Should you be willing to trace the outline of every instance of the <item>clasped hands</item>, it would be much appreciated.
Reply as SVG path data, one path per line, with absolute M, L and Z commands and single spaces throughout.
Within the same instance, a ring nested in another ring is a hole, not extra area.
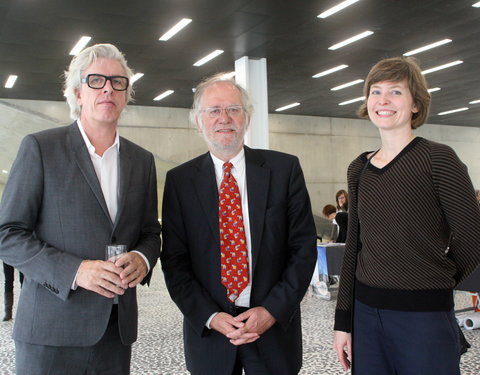
M 212 320 L 210 324 L 211 328 L 219 332 L 227 337 L 233 345 L 238 345 L 247 344 L 255 341 L 276 322 L 275 318 L 262 306 L 258 306 L 250 309 L 235 317 L 227 313 L 223 312 L 218 313 Z
M 142 256 L 135 252 L 127 252 L 119 257 L 114 263 L 109 261 L 95 260 L 85 260 L 81 263 L 77 273 L 76 284 L 85 289 L 90 290 L 103 296 L 111 299 L 117 295 L 123 295 L 126 289 L 134 287 L 143 280 L 147 273 L 148 268 Z

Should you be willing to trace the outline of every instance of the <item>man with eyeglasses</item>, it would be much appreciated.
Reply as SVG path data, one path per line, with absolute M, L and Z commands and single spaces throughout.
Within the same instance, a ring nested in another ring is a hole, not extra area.
M 209 152 L 167 172 L 164 192 L 162 218 L 164 244 L 161 259 L 167 287 L 172 298 L 184 315 L 184 345 L 187 368 L 193 375 L 241 375 L 243 369 L 247 375 L 293 375 L 299 372 L 302 362 L 302 345 L 300 303 L 308 287 L 317 257 L 316 246 L 316 233 L 308 194 L 299 161 L 294 156 L 278 152 L 254 149 L 244 146 L 244 137 L 253 110 L 247 92 L 232 80 L 224 80 L 220 74 L 203 81 L 195 90 L 191 119 L 205 139 Z
M 157 211 L 157 194 L 155 164 L 151 153 L 119 136 L 117 129 L 119 116 L 131 98 L 132 90 L 129 79 L 133 75 L 122 53 L 112 44 L 98 44 L 84 50 L 72 60 L 65 74 L 65 95 L 75 122 L 69 126 L 57 128 L 26 136 L 22 143 L 5 187 L 0 208 L 0 258 L 19 269 L 25 276 L 13 332 L 16 348 L 16 375 L 79 374 L 126 375 L 130 373 L 131 346 L 137 336 L 137 315 L 136 284 L 148 282 L 159 255 L 160 233 Z M 114 262 L 106 261 L 105 246 L 115 244 L 125 245 L 129 251 Z

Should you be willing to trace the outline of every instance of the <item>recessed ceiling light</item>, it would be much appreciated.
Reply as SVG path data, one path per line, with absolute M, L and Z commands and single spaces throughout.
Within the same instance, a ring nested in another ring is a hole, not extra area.
M 7 88 L 12 88 L 14 85 L 18 77 L 17 75 L 10 75 L 7 80 L 4 87 Z
M 136 73 L 132 78 L 131 76 L 130 83 L 131 84 L 132 84 L 144 76 L 144 73 Z
M 8 171 L 4 169 L 2 169 L 2 173 L 7 174 L 8 174 Z
M 449 39 L 444 39 L 439 41 L 438 41 L 422 47 L 412 50 L 403 54 L 405 56 L 409 56 L 414 55 L 427 50 L 446 44 L 451 42 L 453 40 Z
M 292 103 L 288 105 L 275 109 L 275 111 L 284 111 L 284 110 L 292 108 L 300 105 L 300 103 L 296 102 L 294 103 Z
M 438 115 L 445 115 L 458 112 L 467 110 L 470 108 L 466 107 L 462 107 L 462 108 L 455 109 L 443 112 L 438 113 Z
M 176 34 L 191 22 L 192 22 L 192 19 L 187 18 L 183 18 L 169 30 L 158 39 L 162 41 L 166 41 L 168 40 Z
M 470 101 L 469 104 L 476 104 L 480 103 L 480 100 L 473 100 L 475 101 Z
M 153 99 L 155 101 L 159 101 L 168 96 L 172 94 L 173 92 L 174 94 L 174 90 L 168 90 L 164 92 Z
M 321 18 L 326 18 L 331 15 L 355 3 L 359 1 L 360 0 L 346 0 L 331 8 L 323 12 L 316 17 Z
M 434 92 L 439 91 L 442 89 L 438 87 L 436 87 L 428 89 L 429 94 L 430 93 Z
M 479 2 L 472 4 L 472 7 L 475 7 L 480 8 L 480 2 Z
M 364 38 L 368 36 L 373 34 L 375 32 L 369 31 L 368 30 L 361 33 L 347 39 L 332 46 L 327 49 L 331 50 L 335 50 L 359 40 Z
M 360 101 L 362 101 L 366 99 L 365 95 L 364 97 L 363 95 L 362 97 L 360 97 L 349 100 L 339 103 L 338 105 L 346 105 Z
M 313 78 L 318 78 L 335 72 L 346 68 L 349 66 L 347 65 L 344 64 L 340 65 L 330 69 L 324 71 L 316 74 L 311 77 Z
M 200 66 L 211 60 L 224 52 L 223 50 L 215 50 L 192 65 L 194 66 Z
M 75 56 L 79 54 L 88 43 L 91 39 L 91 37 L 87 36 L 82 36 L 80 39 L 70 52 L 69 54 Z
M 331 87 L 331 91 L 335 91 L 348 87 L 361 83 L 365 80 L 361 79 L 359 79 L 352 81 L 332 88 Z
M 449 63 L 422 71 L 422 74 L 426 75 L 427 74 L 440 70 L 463 63 L 463 61 L 459 60 L 457 60 Z

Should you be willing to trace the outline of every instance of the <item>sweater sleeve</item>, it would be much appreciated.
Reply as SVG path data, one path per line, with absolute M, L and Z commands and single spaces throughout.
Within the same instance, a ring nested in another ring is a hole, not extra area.
M 334 330 L 347 332 L 351 332 L 352 310 L 354 295 L 355 274 L 357 253 L 360 246 L 358 242 L 359 226 L 357 206 L 357 201 L 358 181 L 365 163 L 365 154 L 362 154 L 350 164 L 347 174 L 349 197 L 349 210 L 347 236 L 344 256 L 340 280 L 339 290 L 335 314 Z
M 432 142 L 431 160 L 432 164 L 432 176 L 438 199 L 451 232 L 451 241 L 448 255 L 455 263 L 457 270 L 455 277 L 457 284 L 466 278 L 480 263 L 480 210 L 475 195 L 474 189 L 466 167 L 461 161 L 453 150 L 448 146 Z

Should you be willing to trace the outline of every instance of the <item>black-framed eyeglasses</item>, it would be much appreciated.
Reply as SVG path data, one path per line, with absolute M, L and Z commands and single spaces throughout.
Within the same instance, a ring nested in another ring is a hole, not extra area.
M 128 89 L 129 83 L 129 79 L 124 76 L 107 76 L 100 74 L 88 74 L 87 76 L 81 79 L 81 83 L 86 83 L 90 88 L 95 89 L 103 89 L 107 81 L 110 81 L 113 89 L 117 91 L 124 91 Z
M 231 117 L 236 117 L 242 115 L 244 111 L 243 107 L 239 105 L 232 105 L 224 108 L 218 107 L 211 107 L 203 109 L 201 111 L 206 113 L 208 117 L 213 118 L 219 118 L 224 110 L 226 114 Z

